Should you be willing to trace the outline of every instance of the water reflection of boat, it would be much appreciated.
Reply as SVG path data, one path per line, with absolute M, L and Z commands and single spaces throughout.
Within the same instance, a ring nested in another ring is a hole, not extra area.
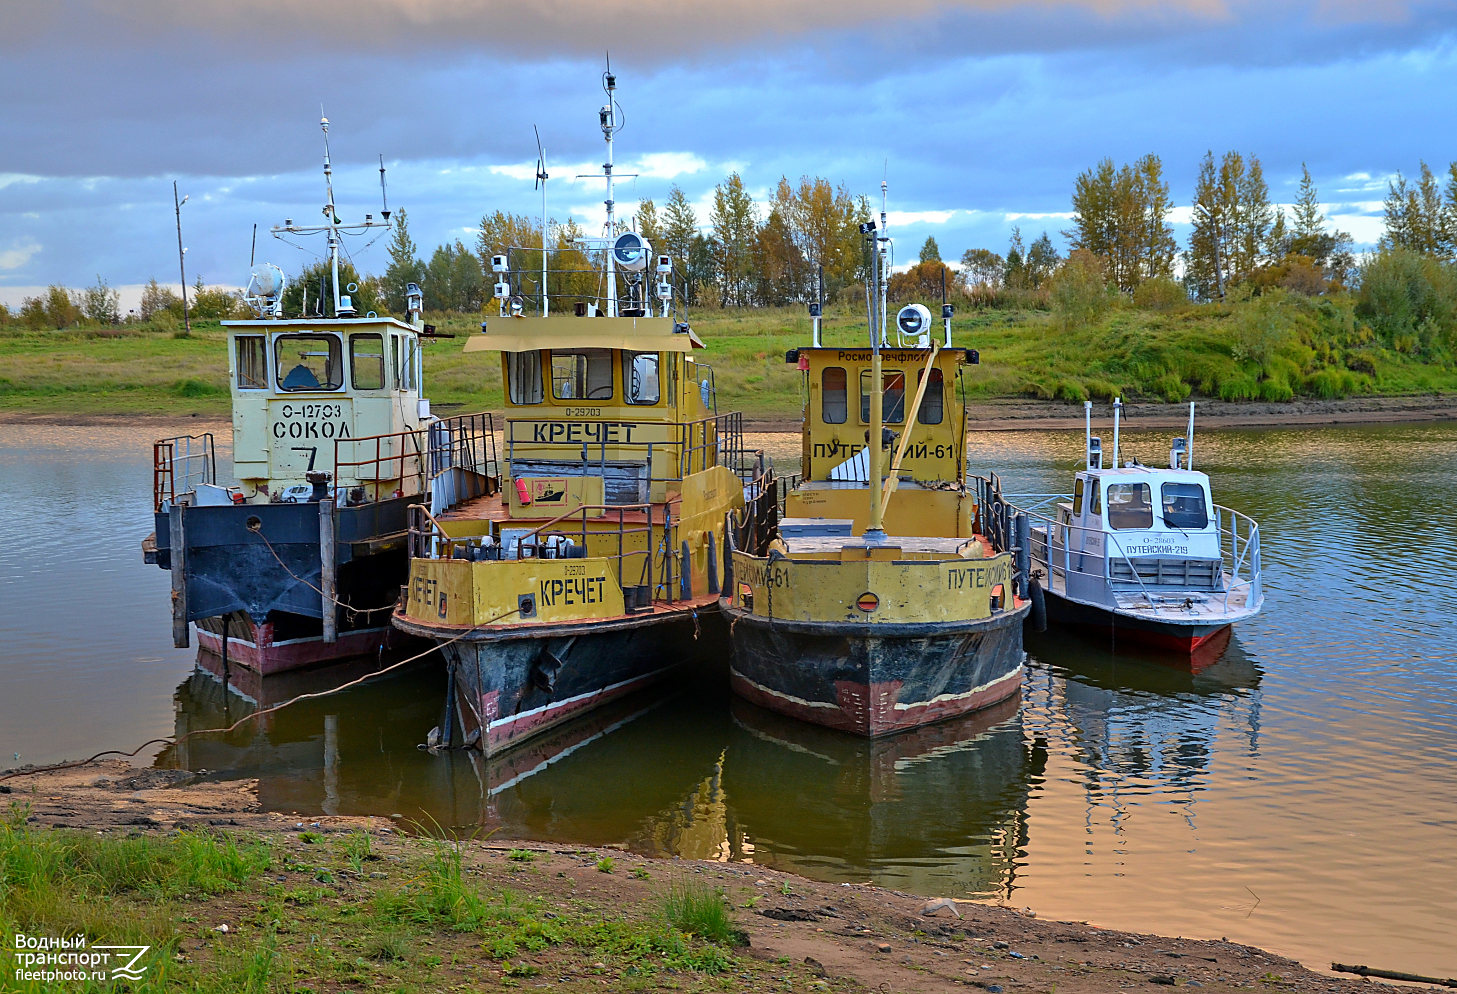
M 177 743 L 159 755 L 157 766 L 208 770 L 219 776 L 257 778 L 260 801 L 267 810 L 402 816 L 402 822 L 469 833 L 497 829 L 507 836 L 602 844 L 628 843 L 651 852 L 713 855 L 724 836 L 722 813 L 708 832 L 692 798 L 715 779 L 725 731 L 723 721 L 697 720 L 693 735 L 681 735 L 681 710 L 662 706 L 674 698 L 641 694 L 611 702 L 497 757 L 483 757 L 476 749 L 431 753 L 419 747 L 420 732 L 437 718 L 439 669 L 421 665 L 330 697 L 303 701 L 246 723 L 230 733 L 185 737 L 190 733 L 228 727 L 256 710 L 320 688 L 313 684 L 343 675 L 337 670 L 279 675 L 260 682 L 268 696 L 257 703 L 227 692 L 213 675 L 200 671 L 181 684 L 175 694 Z M 688 841 L 695 834 L 704 838 L 702 846 Z
M 1032 665 L 1029 675 L 1029 693 L 1046 695 L 1053 709 L 1063 713 L 1072 732 L 1073 749 L 1081 755 L 1089 797 L 1108 795 L 1116 806 L 1122 792 L 1180 792 L 1188 802 L 1204 786 L 1219 740 L 1233 738 L 1251 758 L 1259 752 L 1261 668 L 1244 651 L 1237 638 L 1232 638 L 1217 661 L 1196 672 L 1173 665 L 1152 650 L 1140 654 L 1122 646 L 1111 652 L 1106 641 L 1050 632 L 1028 637 L 1029 656 L 1043 665 Z M 1227 744 L 1221 751 L 1227 756 L 1232 751 Z
M 974 715 L 881 739 L 867 740 L 796 722 L 736 700 L 732 706 L 734 729 L 726 755 L 723 780 L 730 822 L 730 856 L 794 871 L 820 879 L 873 882 L 917 891 L 1006 896 L 1012 888 L 1018 856 L 1026 844 L 1026 808 L 1031 785 L 1043 777 L 1047 749 L 1039 742 L 1025 742 L 1019 711 L 1020 697 L 1014 697 Z

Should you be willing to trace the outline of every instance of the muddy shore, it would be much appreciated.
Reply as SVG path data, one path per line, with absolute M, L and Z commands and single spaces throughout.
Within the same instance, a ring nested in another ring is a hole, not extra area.
M 1370 992 L 1372 982 L 1325 975 L 1263 950 L 1214 938 L 1202 939 L 1134 934 L 1081 923 L 1039 920 L 1030 911 L 933 895 L 914 895 L 869 885 L 821 883 L 759 866 L 685 860 L 656 860 L 625 852 L 488 838 L 465 843 L 465 862 L 478 886 L 525 889 L 545 903 L 587 901 L 603 910 L 642 905 L 654 896 L 653 883 L 690 873 L 723 892 L 749 945 L 739 953 L 782 973 L 771 988 L 761 971 L 739 986 L 749 990 L 817 989 L 891 991 L 1055 991 L 1105 994 L 1152 985 L 1202 987 L 1215 991 L 1265 988 L 1297 992 Z M 316 812 L 262 812 L 253 781 L 212 781 L 202 772 L 142 769 L 115 759 L 52 772 L 0 777 L 0 805 L 21 804 L 32 830 L 76 830 L 105 835 L 137 833 L 164 835 L 178 828 L 268 837 L 304 862 L 310 845 L 331 833 L 368 832 L 387 859 L 406 863 L 429 843 L 388 818 L 325 817 Z M 386 873 L 342 877 L 334 886 L 339 902 L 365 901 Z M 547 963 L 543 979 L 556 969 L 572 980 L 572 963 Z M 200 924 L 198 942 L 215 941 Z
M 1364 397 L 1335 400 L 1304 399 L 1285 403 L 1230 402 L 1206 400 L 1197 401 L 1197 424 L 1202 427 L 1279 427 L 1416 423 L 1457 420 L 1457 396 L 1422 395 L 1395 397 Z M 972 430 L 1010 431 L 1082 428 L 1084 412 L 1080 404 L 1012 398 L 974 401 L 967 406 Z M 18 411 L 0 411 L 0 424 L 38 425 L 155 427 L 160 431 L 195 430 L 230 431 L 230 421 L 214 416 L 157 415 L 153 416 L 92 414 L 86 415 L 32 414 Z M 1133 429 L 1180 429 L 1187 423 L 1188 404 L 1130 403 L 1124 404 L 1125 423 Z M 745 430 L 760 432 L 800 432 L 800 422 L 795 419 L 749 415 L 745 417 Z M 1094 416 L 1106 420 L 1109 404 L 1095 403 Z M 444 416 L 465 412 L 437 408 L 437 413 Z

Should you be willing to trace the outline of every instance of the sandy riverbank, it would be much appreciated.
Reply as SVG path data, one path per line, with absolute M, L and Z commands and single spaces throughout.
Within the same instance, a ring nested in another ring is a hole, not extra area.
M 465 843 L 463 857 L 470 884 L 487 894 L 520 890 L 550 908 L 635 921 L 673 879 L 695 879 L 721 891 L 749 945 L 733 952 L 752 961 L 735 979 L 736 990 L 940 991 L 953 990 L 1085 992 L 1107 994 L 1147 985 L 1204 987 L 1214 991 L 1268 988 L 1296 992 L 1371 992 L 1369 982 L 1317 974 L 1288 959 L 1236 943 L 1127 933 L 1079 923 L 1040 920 L 1026 911 L 934 895 L 913 895 L 864 884 L 825 884 L 758 866 L 684 860 L 654 860 L 623 852 L 489 838 Z M 326 817 L 314 812 L 261 812 L 254 781 L 214 781 L 199 773 L 142 769 L 111 760 L 71 769 L 0 779 L 0 805 L 20 804 L 31 829 L 119 836 L 137 833 L 164 836 L 176 829 L 218 831 L 267 841 L 283 856 L 268 873 L 269 886 L 311 886 L 316 904 L 356 905 L 411 878 L 411 867 L 430 858 L 432 844 L 386 818 Z M 216 922 L 244 918 L 253 898 L 233 894 L 191 909 L 178 928 L 181 955 L 214 956 L 226 942 L 247 942 L 248 925 L 233 924 L 230 934 L 218 934 Z M 573 990 L 620 989 L 632 972 L 553 946 L 530 958 L 543 986 Z M 450 956 L 450 970 L 431 981 L 509 981 L 508 966 L 483 955 L 481 946 L 447 929 L 429 940 L 437 957 Z M 375 841 L 374 872 L 318 871 L 331 835 L 364 832 Z M 674 977 L 666 986 L 705 990 L 698 978 Z

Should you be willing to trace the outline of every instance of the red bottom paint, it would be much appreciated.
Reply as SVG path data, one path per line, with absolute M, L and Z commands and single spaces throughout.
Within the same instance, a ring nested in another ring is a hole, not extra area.
M 866 685 L 847 681 L 837 681 L 835 706 L 807 702 L 778 693 L 749 681 L 735 671 L 731 672 L 731 685 L 735 694 L 759 706 L 808 722 L 859 735 L 872 737 L 896 733 L 923 725 L 968 715 L 992 706 L 1016 694 L 1022 685 L 1024 670 L 1020 665 L 1015 671 L 970 695 L 947 700 L 923 702 L 897 707 L 902 684 L 898 681 Z
M 484 740 L 485 753 L 492 755 L 564 722 L 646 687 L 667 675 L 667 670 L 647 674 L 597 691 L 547 705 L 541 709 L 502 719 L 497 717 L 499 691 L 493 691 L 481 696 L 478 713 L 487 719 L 487 730 Z
M 341 633 L 335 643 L 324 643 L 321 638 L 299 638 L 277 643 L 273 642 L 273 624 L 265 622 L 261 625 L 247 624 L 247 631 L 238 632 L 239 623 L 235 619 L 230 622 L 227 656 L 230 666 L 240 666 L 266 676 L 364 655 L 376 655 L 382 648 L 388 650 L 402 641 L 402 635 L 389 626 Z M 223 649 L 221 635 L 196 626 L 199 647 L 221 657 Z

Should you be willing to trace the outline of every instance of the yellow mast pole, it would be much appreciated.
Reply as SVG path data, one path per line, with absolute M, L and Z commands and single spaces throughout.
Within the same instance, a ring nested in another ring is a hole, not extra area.
M 880 285 L 882 274 L 880 241 L 875 232 L 874 221 L 861 228 L 867 231 L 872 251 L 871 258 L 873 288 L 870 307 L 871 359 L 870 425 L 868 438 L 869 524 L 864 537 L 877 541 L 885 537 L 883 526 L 883 452 L 882 448 L 883 414 L 882 358 L 880 349 L 881 305 Z

